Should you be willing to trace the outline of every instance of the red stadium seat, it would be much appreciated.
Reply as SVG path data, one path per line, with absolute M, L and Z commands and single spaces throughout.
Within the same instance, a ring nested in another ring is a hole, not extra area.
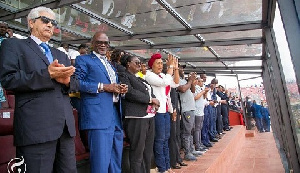
M 8 95 L 7 94 L 6 99 L 8 101 L 8 105 L 10 109 L 11 108 L 14 109 L 15 107 L 15 96 L 13 95 Z
M 3 173 L 7 172 L 7 165 L 10 160 L 15 158 L 16 156 L 16 150 L 13 144 L 13 135 L 7 135 L 5 136 L 0 136 L 0 145 L 1 143 L 0 152 L 0 172 Z
M 3 135 L 13 135 L 13 121 L 14 113 L 14 109 L 1 109 L 0 112 L 0 133 L 1 137 Z
M 76 133 L 76 135 L 74 139 L 75 141 L 75 149 L 76 161 L 80 161 L 84 159 L 88 159 L 89 157 L 89 151 L 88 153 L 82 142 L 80 136 L 78 124 L 78 114 L 76 109 L 73 109 L 73 113 L 75 121 Z

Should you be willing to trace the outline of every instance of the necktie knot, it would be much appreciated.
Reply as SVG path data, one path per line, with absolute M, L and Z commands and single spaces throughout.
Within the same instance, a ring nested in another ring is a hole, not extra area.
M 46 51 L 44 52 L 49 52 L 50 51 L 49 46 L 45 43 L 41 43 L 40 46 Z

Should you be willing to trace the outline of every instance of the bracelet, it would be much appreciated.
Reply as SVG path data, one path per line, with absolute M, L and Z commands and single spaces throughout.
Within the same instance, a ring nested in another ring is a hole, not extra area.
M 172 65 L 170 65 L 169 68 L 174 68 L 174 66 Z
M 180 68 L 176 68 L 173 70 L 178 70 Z
M 104 87 L 102 82 L 101 84 L 100 82 L 99 92 L 104 92 L 104 88 L 102 87 Z

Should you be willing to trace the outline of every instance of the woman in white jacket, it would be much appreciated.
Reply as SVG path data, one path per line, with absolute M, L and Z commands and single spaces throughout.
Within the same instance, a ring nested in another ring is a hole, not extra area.
M 169 149 L 168 142 L 170 135 L 170 116 L 169 112 L 173 112 L 171 101 L 169 95 L 171 87 L 176 88 L 179 82 L 178 63 L 177 59 L 172 56 L 173 55 L 168 55 L 168 59 L 166 63 L 168 68 L 166 75 L 162 73 L 163 67 L 163 62 L 161 58 L 161 54 L 157 53 L 152 55 L 149 61 L 148 60 L 148 65 L 150 69 L 146 74 L 145 80 L 152 86 L 154 94 L 159 101 L 160 102 L 160 106 L 156 113 L 155 120 L 155 131 L 154 150 L 155 162 L 157 166 L 159 172 L 163 172 L 167 171 L 171 172 L 170 166 Z M 174 80 L 173 77 L 173 73 L 174 75 Z

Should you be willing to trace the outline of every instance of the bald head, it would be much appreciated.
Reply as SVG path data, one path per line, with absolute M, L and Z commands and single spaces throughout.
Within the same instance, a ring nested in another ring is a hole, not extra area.
M 94 51 L 99 54 L 105 56 L 107 51 L 108 51 L 109 45 L 109 41 L 108 37 L 105 33 L 101 32 L 96 32 L 92 39 L 92 46 Z

